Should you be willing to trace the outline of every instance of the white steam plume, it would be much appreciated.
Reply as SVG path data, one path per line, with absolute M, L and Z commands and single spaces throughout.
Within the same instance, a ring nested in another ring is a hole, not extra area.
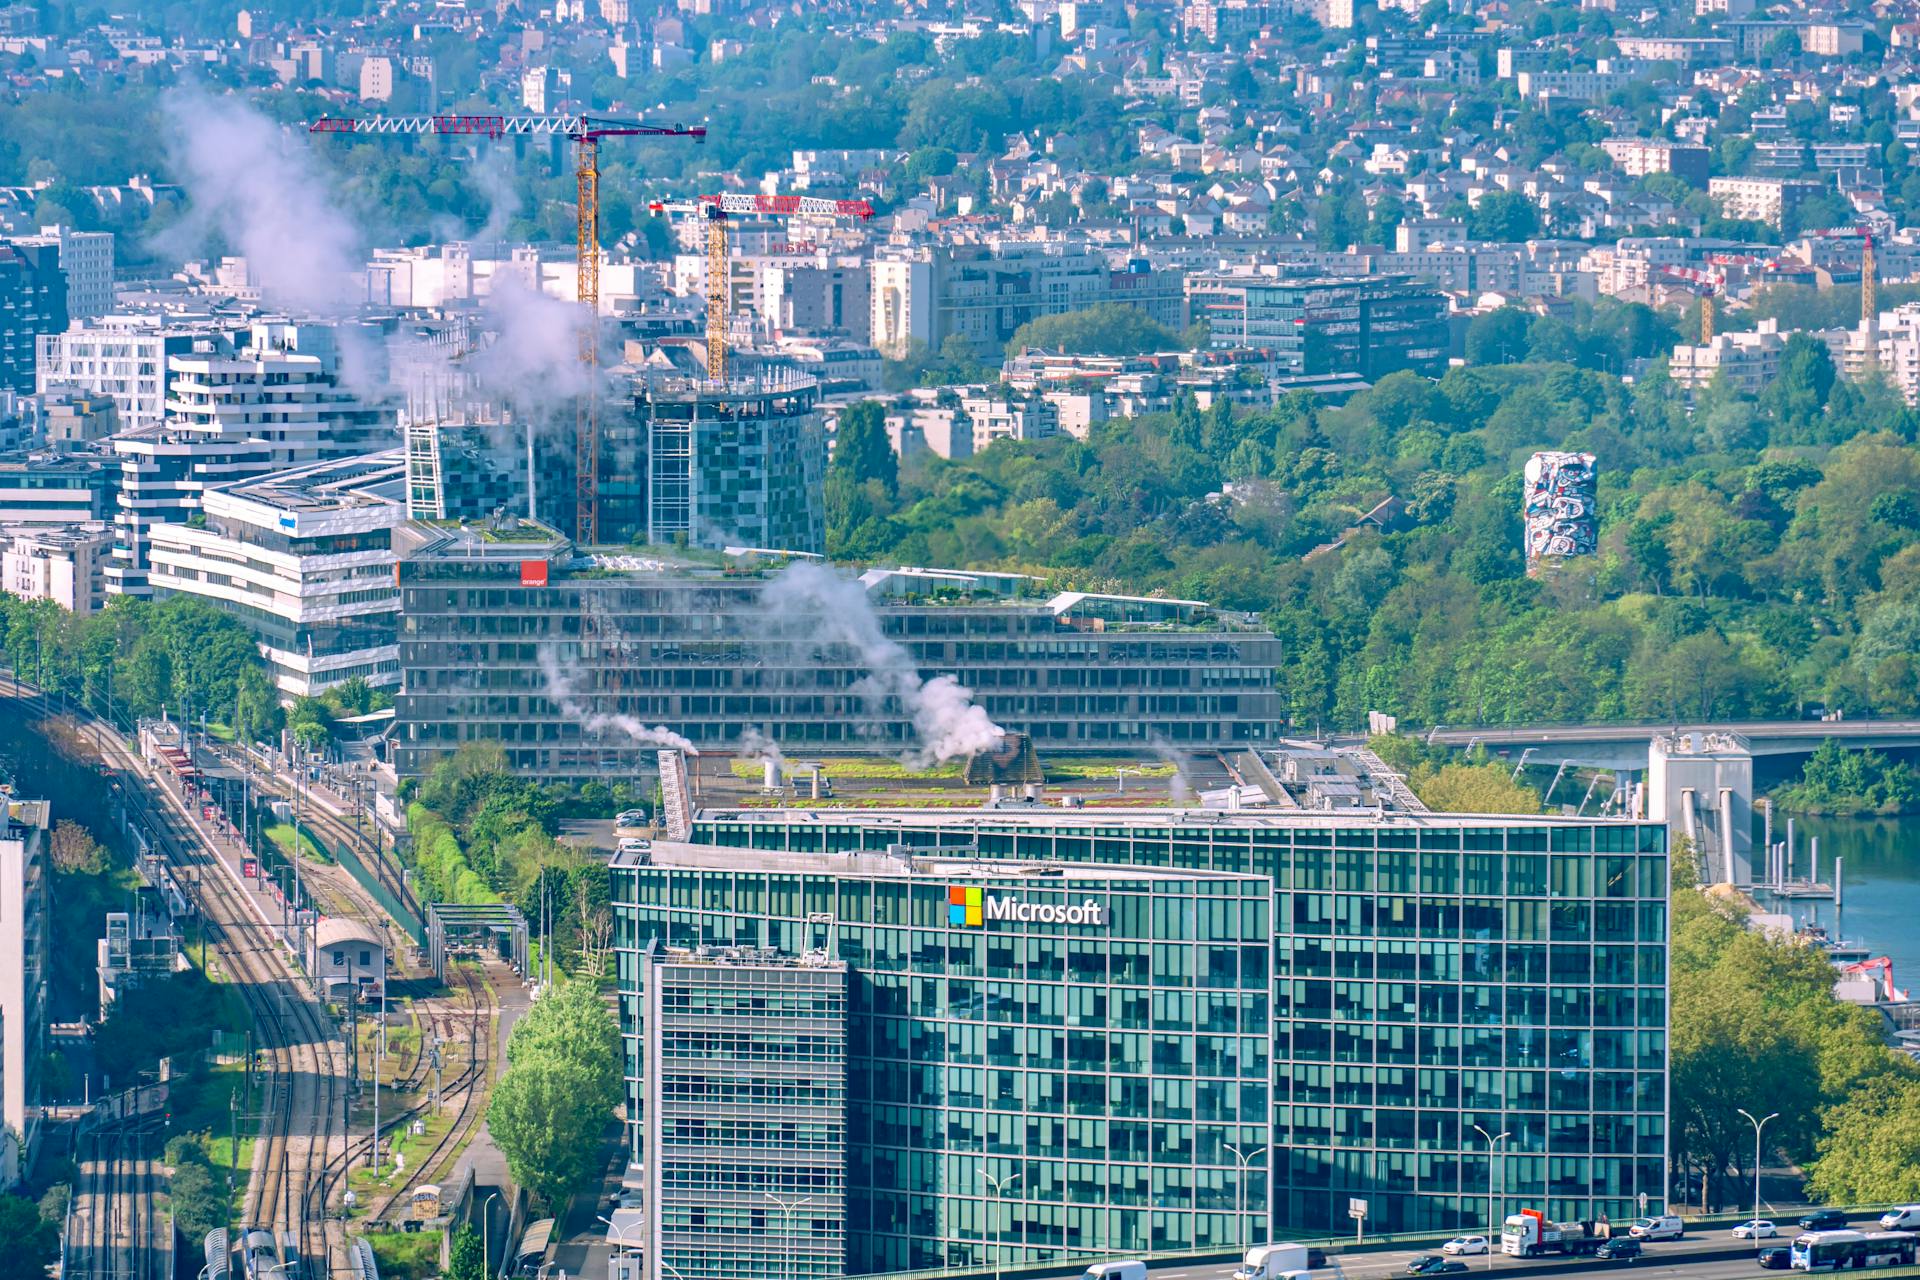
M 171 166 L 188 192 L 189 205 L 182 219 L 155 239 L 168 252 L 184 258 L 217 240 L 244 257 L 264 296 L 279 304 L 315 310 L 345 309 L 356 304 L 354 278 L 365 267 L 357 228 L 330 198 L 330 183 L 307 149 L 308 142 L 249 106 L 239 95 L 214 96 L 202 87 L 184 86 L 170 90 L 161 98 Z
M 648 726 L 632 716 L 591 713 L 585 705 L 573 697 L 569 683 L 552 651 L 542 648 L 539 654 L 539 662 L 547 686 L 546 694 L 560 709 L 563 715 L 576 719 L 585 733 L 599 735 L 611 729 L 625 734 L 636 743 L 681 750 L 690 755 L 699 755 L 698 749 L 685 737 L 663 726 Z
M 755 756 L 763 761 L 784 768 L 785 758 L 779 746 L 769 734 L 754 726 L 749 726 L 741 733 L 739 744 L 741 751 Z
M 869 716 L 877 716 L 888 699 L 896 700 L 912 721 L 920 746 L 909 759 L 920 767 L 999 748 L 1006 735 L 971 698 L 971 692 L 947 674 L 923 681 L 909 652 L 887 636 L 862 586 L 812 561 L 794 563 L 777 576 L 769 585 L 762 599 L 780 632 L 820 647 L 839 646 L 853 650 L 869 674 L 852 687 L 866 700 Z
M 1175 769 L 1169 785 L 1170 797 L 1175 804 L 1184 804 L 1191 801 L 1195 793 L 1191 782 L 1185 770 L 1185 758 L 1157 733 L 1149 735 L 1147 744 L 1150 751 L 1162 762 L 1170 765 Z

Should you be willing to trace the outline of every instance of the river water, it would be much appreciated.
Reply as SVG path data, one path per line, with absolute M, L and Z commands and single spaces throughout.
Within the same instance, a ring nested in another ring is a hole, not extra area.
M 1799 901 L 1772 910 L 1788 910 L 1799 923 L 1821 923 L 1833 937 L 1867 948 L 1870 956 L 1887 955 L 1893 962 L 1894 983 L 1920 997 L 1920 817 L 1888 818 L 1825 818 L 1796 813 L 1797 877 L 1806 878 L 1811 837 L 1819 840 L 1818 881 L 1831 884 L 1835 856 L 1844 860 L 1842 903 L 1837 912 L 1830 901 Z M 1784 839 L 1784 813 L 1776 810 L 1775 839 Z

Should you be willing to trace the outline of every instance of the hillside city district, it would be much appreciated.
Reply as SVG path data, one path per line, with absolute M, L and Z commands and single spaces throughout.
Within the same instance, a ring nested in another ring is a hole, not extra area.
M 8 636 L 0 884 L 0 1183 L 69 1197 L 35 1214 L 66 1277 L 607 1276 L 609 1280 L 780 1280 L 878 1274 L 1354 1278 L 1486 1269 L 1512 1276 L 1648 1262 L 1696 1277 L 1913 1263 L 1920 1207 L 1819 1208 L 1763 1135 L 1768 1095 L 1723 1115 L 1760 1158 L 1710 1170 L 1718 1218 L 1670 1142 L 1670 895 L 1678 874 L 1747 909 L 1746 927 L 1834 949 L 1834 989 L 1908 1053 L 1920 1022 L 1887 963 L 1796 927 L 1785 904 L 1846 889 L 1754 788 L 1756 757 L 1920 742 L 1910 720 L 1427 732 L 1420 746 L 1553 784 L 1536 814 L 1437 812 L 1373 746 L 1399 727 L 1300 723 L 1277 679 L 1285 646 L 1259 615 L 1050 565 L 1019 571 L 827 559 L 835 472 L 938 466 L 1145 416 L 1337 407 L 1386 379 L 1567 354 L 1496 350 L 1625 306 L 1667 333 L 1603 370 L 1689 399 L 1764 394 L 1807 358 L 1920 403 L 1920 300 L 1882 306 L 1920 273 L 1920 6 L 1912 0 L 1510 5 L 1500 0 L 1028 0 L 974 5 L 441 1 L 223 12 L 202 30 L 43 3 L 0 5 L 7 100 L 207 82 L 167 123 L 226 151 L 95 186 L 46 170 L 0 194 L 0 585 L 22 611 Z M 910 148 L 795 147 L 752 172 L 703 166 L 741 119 L 653 102 L 652 83 L 702 83 L 803 19 L 823 45 L 914 51 L 909 83 L 992 43 L 1113 114 L 1100 159 L 1073 126 Z M 387 244 L 330 197 L 346 151 L 533 166 L 563 208 L 519 241 L 454 220 Z M 1567 446 L 1547 420 L 1513 468 L 1510 540 L 1542 583 L 1577 577 L 1598 552 L 1606 452 Z M 55 632 L 104 614 L 179 628 L 154 694 L 134 661 L 52 670 Z M 1410 526 L 1408 495 L 1382 492 L 1335 543 Z M 1755 305 L 1786 285 L 1833 304 L 1805 325 Z M 204 257 L 147 241 L 145 219 L 200 222 Z M 1122 348 L 1069 337 L 1096 323 L 1151 335 Z M 89 832 L 110 869 L 82 895 Z M 1207 500 L 1227 511 L 1261 494 L 1235 481 Z

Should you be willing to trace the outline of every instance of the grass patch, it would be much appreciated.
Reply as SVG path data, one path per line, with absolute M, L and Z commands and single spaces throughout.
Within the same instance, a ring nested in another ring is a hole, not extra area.
M 292 823 L 277 823 L 262 830 L 262 834 L 279 850 L 283 857 L 293 857 L 297 833 Z M 334 860 L 328 852 L 303 825 L 297 832 L 299 856 L 323 864 L 331 864 Z
M 364 1237 L 373 1248 L 383 1280 L 423 1280 L 439 1274 L 443 1232 L 435 1230 L 415 1233 L 389 1232 L 368 1233 Z

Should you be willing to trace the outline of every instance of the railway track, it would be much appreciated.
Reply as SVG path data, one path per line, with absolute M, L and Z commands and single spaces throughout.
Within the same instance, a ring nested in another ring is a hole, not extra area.
M 83 1178 L 71 1221 L 67 1250 L 67 1275 L 105 1280 L 166 1280 L 171 1251 L 162 1244 L 171 1232 L 170 1216 L 159 1209 L 156 1198 L 159 1182 L 156 1160 L 158 1116 L 149 1116 L 96 1130 L 83 1138 L 79 1153 Z
M 344 1250 L 344 1234 L 308 1192 L 330 1164 L 336 1133 L 344 1129 L 343 1055 L 322 1007 L 302 988 L 272 931 L 255 918 L 240 891 L 184 818 L 133 772 L 122 770 L 129 815 L 177 872 L 188 871 L 199 895 L 207 937 L 220 949 L 259 1033 L 256 1040 L 268 1055 L 264 1116 L 240 1226 L 271 1229 L 308 1280 L 332 1274 L 335 1256 Z
M 396 1204 L 407 1205 L 415 1188 L 431 1180 L 434 1169 L 455 1149 L 481 1117 L 480 1101 L 490 1080 L 493 1061 L 493 1021 L 495 1005 L 487 985 L 464 968 L 458 968 L 472 1005 L 466 1019 L 468 1026 L 468 1063 L 459 1074 L 442 1084 L 442 1106 L 457 1096 L 460 1104 L 453 1123 L 425 1155 L 415 1156 L 411 1176 L 393 1191 L 369 1203 L 368 1222 L 385 1220 Z M 366 1161 L 371 1151 L 371 1136 L 352 1136 L 312 1192 L 321 1202 L 330 1202 L 344 1186 L 348 1172 Z M 424 1102 L 382 1118 L 381 1131 L 383 1139 L 428 1114 L 433 1108 Z M 405 1087 L 417 1088 L 424 1080 L 426 1056 L 424 1042 Z

